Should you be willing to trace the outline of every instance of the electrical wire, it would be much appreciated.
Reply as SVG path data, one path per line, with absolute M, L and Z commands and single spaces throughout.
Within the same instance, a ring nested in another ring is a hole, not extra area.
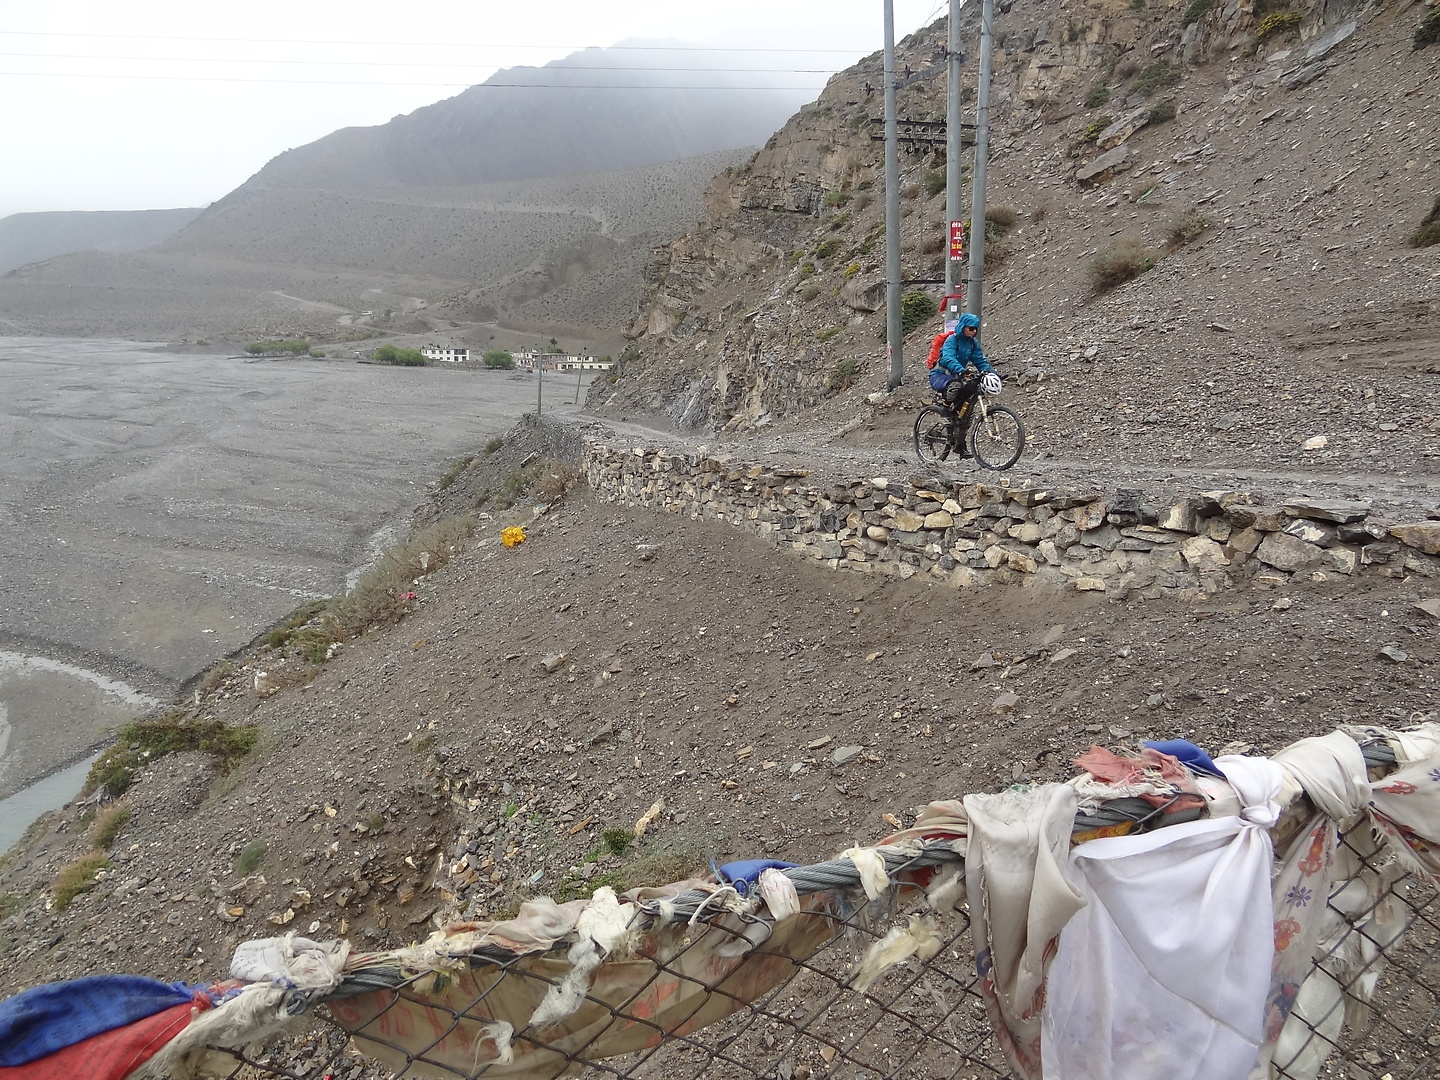
M 398 61 L 289 59 L 271 59 L 251 57 L 193 57 L 100 54 L 80 53 L 37 53 L 0 51 L 0 57 L 43 59 L 77 59 L 89 61 L 123 61 L 181 63 L 335 66 L 354 67 L 398 67 L 402 68 L 431 67 L 446 68 L 463 66 L 461 61 L 437 63 L 431 60 Z M 618 71 L 721 73 L 832 74 L 834 69 L 759 68 L 692 67 L 654 67 L 630 65 L 564 65 L 529 69 L 537 71 Z
M 101 34 L 90 32 L 34 31 L 0 30 L 0 36 L 55 37 L 77 37 L 97 39 L 163 41 L 195 41 L 250 44 L 331 45 L 376 47 L 462 48 L 511 50 L 530 49 L 575 52 L 598 48 L 608 51 L 671 52 L 805 53 L 810 54 L 865 55 L 875 51 L 873 46 L 850 48 L 711 47 L 707 46 L 616 45 L 604 47 L 592 45 L 542 44 L 487 44 L 459 42 L 423 42 L 328 39 L 290 39 L 128 34 Z
M 257 79 L 236 77 L 141 74 L 101 74 L 90 72 L 46 72 L 0 71 L 0 77 L 6 76 L 81 79 L 234 83 L 250 85 L 291 85 L 324 87 L 335 86 L 473 88 L 478 90 L 505 88 L 536 90 L 644 90 L 674 92 L 685 91 L 821 91 L 823 86 L 800 84 L 784 86 L 765 86 L 742 83 L 710 86 L 692 85 L 548 83 L 505 83 L 461 81 Z

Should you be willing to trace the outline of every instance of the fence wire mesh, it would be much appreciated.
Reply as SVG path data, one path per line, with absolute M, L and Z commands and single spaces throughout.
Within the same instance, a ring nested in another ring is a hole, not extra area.
M 653 913 L 642 916 L 634 953 L 608 978 L 602 962 L 586 982 L 565 984 L 577 953 L 561 950 L 500 960 L 477 953 L 459 967 L 401 978 L 382 988 L 386 975 L 348 979 L 311 1012 L 305 1032 L 287 1036 L 261 1050 L 215 1051 L 210 1070 L 240 1080 L 281 1077 L 350 1080 L 409 1077 L 465 1078 L 556 1077 L 739 1080 L 884 1080 L 890 1078 L 977 1080 L 1013 1077 L 988 1019 L 965 907 L 936 913 L 906 866 L 890 874 L 896 887 L 872 901 L 856 887 L 806 897 L 801 911 L 782 923 L 718 912 L 657 927 Z M 1435 1076 L 1440 1037 L 1440 908 L 1431 880 L 1401 871 L 1367 825 L 1340 837 L 1359 869 L 1333 887 L 1328 906 L 1340 929 L 1311 959 L 1315 976 L 1306 982 L 1269 1076 L 1286 1080 L 1417 1080 Z M 922 953 L 906 957 L 868 981 L 860 959 L 927 914 L 935 929 Z M 561 990 L 573 994 L 563 1018 L 551 1024 L 527 1024 L 535 1008 Z M 507 1041 L 515 1059 L 499 1059 Z

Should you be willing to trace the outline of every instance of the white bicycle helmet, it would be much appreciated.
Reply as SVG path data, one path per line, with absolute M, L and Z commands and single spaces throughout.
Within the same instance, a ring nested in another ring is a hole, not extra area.
M 1002 383 L 1000 377 L 996 374 L 991 372 L 983 375 L 980 381 L 981 390 L 988 395 L 998 395 L 1002 390 Z

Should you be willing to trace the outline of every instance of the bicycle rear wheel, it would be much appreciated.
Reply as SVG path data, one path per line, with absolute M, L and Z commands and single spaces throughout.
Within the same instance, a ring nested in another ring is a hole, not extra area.
M 947 411 L 937 406 L 931 405 L 922 410 L 915 420 L 913 437 L 916 456 L 922 465 L 937 465 L 945 461 L 951 454 L 951 436 L 950 432 L 951 418 Z
M 970 439 L 972 452 L 977 463 L 983 467 L 995 470 L 1006 470 L 1017 462 L 1023 451 L 1026 439 L 1026 431 L 1022 420 L 1014 410 L 1004 406 L 989 406 L 984 417 L 978 417 L 972 427 Z

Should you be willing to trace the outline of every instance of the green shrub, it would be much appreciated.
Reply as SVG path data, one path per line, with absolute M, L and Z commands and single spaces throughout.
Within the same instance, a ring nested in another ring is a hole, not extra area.
M 467 456 L 456 460 L 441 477 L 437 485 L 440 490 L 446 490 L 476 459 L 472 456 Z
M 497 435 L 489 439 L 484 445 L 484 451 L 486 455 L 492 454 L 500 449 L 503 445 L 503 438 Z
M 90 832 L 91 845 L 97 849 L 106 849 L 112 844 L 131 816 L 131 808 L 121 803 L 115 803 L 102 812 L 96 820 Z
M 1103 105 L 1109 102 L 1111 96 L 1111 92 L 1108 86 L 1101 85 L 1094 88 L 1090 91 L 1085 100 L 1085 104 L 1087 108 L 1095 108 Z
M 1167 232 L 1167 246 L 1173 251 L 1192 243 L 1213 225 L 1210 219 L 1197 209 L 1192 208 L 1178 214 L 1169 221 Z
M 904 293 L 901 298 L 901 320 L 902 334 L 907 337 L 913 330 L 934 318 L 938 312 L 938 306 L 934 298 L 927 293 L 917 290 Z
M 1214 0 L 1192 0 L 1182 16 L 1182 26 L 1187 27 L 1203 18 L 1213 8 Z
M 92 889 L 98 884 L 96 874 L 110 866 L 110 860 L 103 851 L 92 851 L 61 869 L 53 881 L 51 890 L 56 910 L 65 910 L 77 895 Z
M 1019 215 L 1014 209 L 1006 206 L 1001 206 L 988 209 L 985 215 L 985 238 L 988 243 L 997 241 L 1006 235 L 1018 221 Z
M 834 239 L 828 239 L 818 244 L 814 252 L 815 257 L 822 260 L 831 258 L 838 250 L 840 245 L 839 241 Z
M 1440 6 L 1432 6 L 1415 31 L 1412 43 L 1412 50 L 1418 50 L 1440 41 Z
M 1159 89 L 1177 84 L 1181 77 L 1181 70 L 1165 59 L 1158 59 L 1147 66 L 1137 75 L 1131 86 L 1131 91 L 1148 97 Z
M 498 349 L 493 349 L 485 352 L 482 358 L 485 367 L 489 369 L 499 369 L 508 370 L 515 368 L 515 361 L 513 356 L 509 351 Z
M 1302 20 L 1302 16 L 1299 12 L 1285 11 L 1277 11 L 1266 16 L 1257 27 L 1256 36 L 1257 41 L 1262 42 L 1295 29 Z
M 354 588 L 328 610 L 316 630 L 326 645 L 351 637 L 376 627 L 394 624 L 409 611 L 408 593 L 415 579 L 440 570 L 462 547 L 474 529 L 474 518 L 460 517 L 444 520 L 418 533 L 410 540 L 386 549 L 373 566 L 360 576 Z M 308 658 L 315 657 L 313 647 Z
M 147 764 L 172 753 L 189 750 L 199 750 L 213 755 L 222 770 L 227 770 L 252 750 L 258 738 L 258 729 L 253 726 L 230 727 L 218 720 L 204 720 L 188 716 L 183 710 L 171 709 L 156 720 L 138 720 L 121 727 L 117 733 L 117 742 L 94 762 L 89 770 L 83 792 L 88 793 L 102 786 L 111 795 L 117 797 L 130 787 L 135 772 Z
M 263 864 L 268 848 L 267 842 L 263 839 L 257 839 L 249 842 L 242 848 L 236 859 L 234 866 L 234 872 L 236 876 L 243 877 L 250 875 Z
M 833 392 L 849 389 L 855 383 L 858 370 L 858 361 L 853 358 L 847 358 L 837 363 L 832 369 L 827 382 L 828 389 Z
M 1094 142 L 1098 135 L 1113 123 L 1113 119 L 1110 115 L 1106 114 L 1098 117 L 1085 128 L 1080 137 L 1081 144 Z
M 635 839 L 634 830 L 625 828 L 607 828 L 601 834 L 602 843 L 609 853 L 616 855 L 624 855 Z
M 1147 122 L 1151 124 L 1157 124 L 1173 120 L 1177 114 L 1176 105 L 1171 101 L 1167 101 L 1158 104 L 1151 108 L 1147 115 Z
M 851 195 L 849 191 L 841 189 L 827 193 L 823 201 L 825 206 L 837 208 L 843 207 L 850 201 Z
M 1139 276 L 1153 267 L 1157 259 L 1156 253 L 1148 249 L 1136 238 L 1126 237 L 1113 246 L 1102 250 L 1092 257 L 1089 267 L 1089 277 L 1093 292 L 1098 295 Z
M 1431 209 L 1415 232 L 1411 234 L 1407 241 L 1409 246 L 1418 248 L 1430 246 L 1440 243 L 1440 195 L 1437 195 Z M 1435 10 L 1440 11 L 1440 7 Z
M 299 339 L 291 340 L 272 340 L 255 342 L 246 346 L 246 352 L 252 355 L 273 355 L 285 353 L 297 355 L 310 352 L 311 346 L 307 340 Z
M 934 197 L 947 188 L 947 168 L 941 167 L 927 170 L 923 178 L 924 189 L 927 197 Z
M 832 327 L 816 332 L 816 338 L 819 342 L 824 343 L 829 341 L 843 332 L 844 327 Z
M 402 366 L 425 366 L 428 362 L 419 350 L 397 347 L 388 343 L 377 348 L 372 354 L 372 359 L 381 363 Z
M 818 271 L 813 262 L 807 261 L 801 265 L 799 273 L 802 280 L 814 275 Z
M 851 262 L 842 272 L 842 277 L 848 279 L 858 274 L 861 270 L 861 264 L 858 262 Z

